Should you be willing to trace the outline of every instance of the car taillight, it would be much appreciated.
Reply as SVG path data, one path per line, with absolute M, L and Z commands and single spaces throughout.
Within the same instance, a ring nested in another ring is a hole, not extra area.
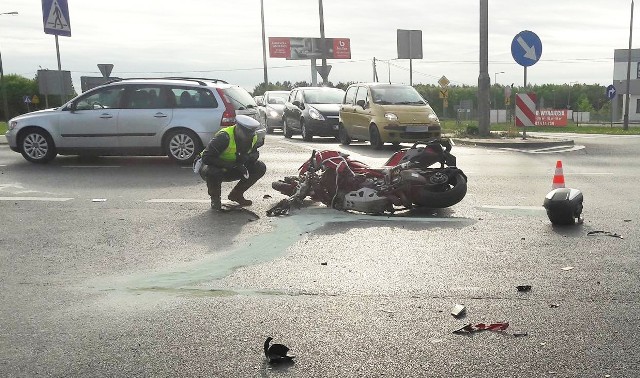
M 221 126 L 231 126 L 235 124 L 236 120 L 235 115 L 236 117 L 235 109 L 221 88 L 215 88 L 222 99 L 225 106 L 225 109 L 222 116 L 221 122 Z

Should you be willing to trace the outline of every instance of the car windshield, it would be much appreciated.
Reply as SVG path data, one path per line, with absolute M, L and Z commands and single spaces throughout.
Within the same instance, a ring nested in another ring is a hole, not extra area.
M 225 94 L 236 110 L 243 110 L 257 107 L 255 101 L 247 91 L 239 87 L 230 87 L 223 90 Z
M 407 86 L 387 86 L 385 87 L 375 87 L 371 88 L 372 99 L 374 103 L 383 105 L 387 104 L 404 105 L 425 105 L 426 101 L 421 96 L 413 87 Z
M 342 89 L 320 89 L 316 90 L 304 90 L 304 97 L 305 103 L 312 104 L 341 104 L 345 93 Z
M 288 98 L 289 94 L 288 92 L 284 93 L 269 93 L 267 97 L 267 103 L 270 104 L 284 104 Z

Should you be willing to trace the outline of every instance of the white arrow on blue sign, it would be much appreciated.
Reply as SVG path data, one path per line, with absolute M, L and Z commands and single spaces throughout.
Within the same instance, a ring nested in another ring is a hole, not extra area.
M 611 100 L 615 97 L 616 93 L 616 89 L 614 85 L 612 84 L 608 86 L 606 90 L 606 95 L 609 100 Z
M 524 30 L 516 35 L 512 41 L 511 48 L 512 55 L 515 61 L 520 65 L 526 67 L 533 65 L 540 59 L 542 52 L 542 42 L 536 34 L 528 30 Z

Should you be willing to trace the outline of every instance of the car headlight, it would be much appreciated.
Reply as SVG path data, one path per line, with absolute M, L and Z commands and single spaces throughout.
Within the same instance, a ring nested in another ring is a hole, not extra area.
M 392 113 L 385 113 L 384 117 L 389 121 L 392 122 L 397 122 L 398 120 L 398 118 L 396 114 Z
M 323 120 L 325 119 L 323 115 L 316 109 L 312 107 L 309 107 L 309 114 L 311 117 L 312 118 L 318 120 Z
M 9 124 L 8 130 L 12 130 L 17 127 L 17 121 L 11 121 Z
M 433 122 L 439 122 L 439 119 L 436 114 L 432 113 L 431 112 L 428 116 L 428 119 Z

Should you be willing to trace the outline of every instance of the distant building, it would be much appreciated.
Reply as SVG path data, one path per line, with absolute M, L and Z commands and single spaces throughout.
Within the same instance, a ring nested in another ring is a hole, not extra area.
M 626 83 L 628 59 L 628 49 L 616 49 L 614 52 L 614 61 L 613 84 L 616 89 L 616 96 L 612 99 L 613 117 L 614 121 L 622 121 L 624 114 L 624 103 L 626 96 Z M 640 122 L 640 49 L 631 49 L 631 63 L 630 84 L 629 121 L 634 122 Z

